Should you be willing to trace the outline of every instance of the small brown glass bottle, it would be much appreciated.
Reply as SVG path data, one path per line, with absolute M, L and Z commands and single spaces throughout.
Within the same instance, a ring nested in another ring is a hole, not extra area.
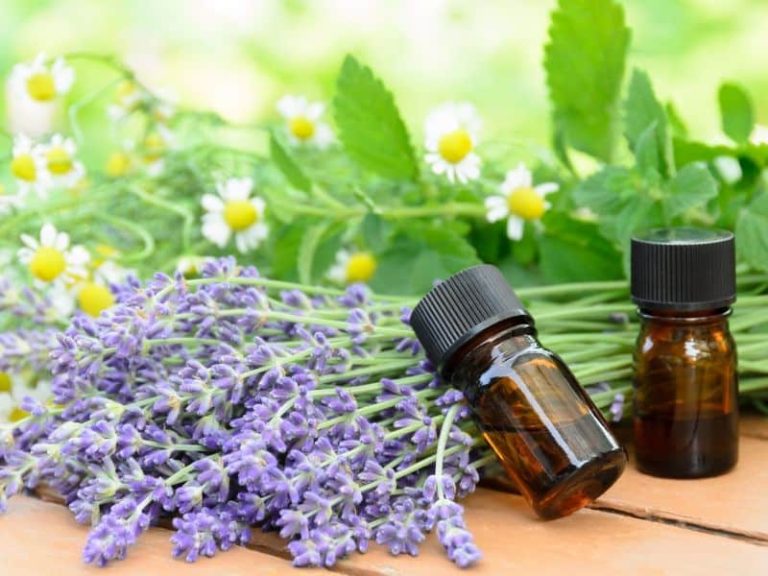
M 736 349 L 727 324 L 731 304 L 736 300 L 734 238 L 730 232 L 679 228 L 655 230 L 632 239 L 632 298 L 638 306 L 641 326 L 634 357 L 634 431 L 637 467 L 640 471 L 651 475 L 674 478 L 698 478 L 718 475 L 728 471 L 736 464 L 738 455 L 738 423 Z
M 434 287 L 415 308 L 411 317 L 411 324 L 443 380 L 462 391 L 483 435 L 512 481 L 540 517 L 550 519 L 565 516 L 592 502 L 616 481 L 626 465 L 626 453 L 613 436 L 601 414 L 561 359 L 538 342 L 533 320 L 497 269 L 493 266 L 481 265 L 461 272 Z

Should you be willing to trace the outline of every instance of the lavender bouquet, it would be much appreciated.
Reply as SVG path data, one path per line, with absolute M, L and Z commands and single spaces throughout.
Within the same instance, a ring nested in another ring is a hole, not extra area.
M 248 541 L 251 526 L 280 531 L 297 565 L 331 565 L 350 552 L 365 551 L 370 541 L 386 545 L 393 554 L 415 554 L 428 531 L 435 529 L 451 560 L 464 567 L 480 558 L 456 500 L 475 489 L 481 468 L 494 461 L 478 441 L 458 392 L 441 388 L 407 326 L 408 313 L 399 302 L 371 301 L 364 287 L 354 285 L 342 293 L 319 288 L 310 293 L 283 288 L 283 283 L 262 279 L 254 268 L 239 268 L 230 259 L 207 263 L 201 279 L 159 276 L 144 286 L 134 279 L 117 288 L 117 304 L 96 319 L 79 314 L 52 348 L 52 404 L 26 397 L 21 406 L 28 416 L 0 431 L 0 506 L 11 494 L 46 483 L 61 494 L 79 522 L 93 525 L 84 552 L 84 561 L 100 565 L 122 558 L 144 530 L 163 519 L 172 517 L 174 554 L 191 561 Z

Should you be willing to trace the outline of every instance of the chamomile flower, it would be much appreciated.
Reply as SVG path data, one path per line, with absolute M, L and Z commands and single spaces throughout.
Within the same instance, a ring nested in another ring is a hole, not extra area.
M 425 159 L 435 174 L 446 176 L 450 182 L 466 183 L 479 177 L 481 160 L 475 151 L 477 145 L 481 122 L 474 106 L 467 103 L 448 103 L 440 106 L 428 114 L 425 124 L 425 147 L 427 151 Z
M 60 57 L 50 65 L 44 54 L 40 54 L 30 63 L 21 63 L 16 65 L 12 71 L 10 81 L 14 88 L 25 94 L 27 98 L 40 103 L 48 103 L 69 91 L 74 81 L 74 71 Z
M 209 257 L 201 256 L 194 256 L 190 255 L 180 257 L 177 262 L 176 270 L 185 277 L 193 277 L 197 276 L 204 266 L 210 259 Z
M 76 159 L 77 147 L 74 141 L 70 138 L 66 138 L 59 134 L 55 134 L 46 145 L 42 147 L 47 170 L 54 184 L 68 188 L 72 188 L 83 178 L 85 171 L 83 164 Z
M 161 124 L 156 124 L 151 131 L 149 131 L 140 144 L 139 150 L 147 171 L 150 176 L 157 176 L 164 170 L 165 164 L 165 158 L 168 152 L 172 148 L 174 141 L 174 137 L 168 128 Z
M 22 134 L 14 137 L 10 171 L 17 184 L 19 194 L 25 195 L 32 190 L 42 197 L 46 195 L 51 183 L 50 175 L 47 168 L 47 164 L 43 147 L 35 143 L 28 137 Z
M 27 386 L 20 376 L 5 372 L 0 372 L 0 423 L 9 422 L 15 422 L 22 419 L 28 415 L 20 406 L 22 401 L 26 397 L 31 397 L 43 403 L 49 401 L 52 396 L 50 384 L 48 381 L 39 381 L 33 386 Z
M 30 272 L 37 282 L 45 284 L 62 281 L 70 283 L 87 278 L 87 264 L 90 259 L 90 255 L 86 249 L 78 245 L 70 246 L 70 239 L 68 234 L 58 231 L 52 223 L 46 223 L 41 228 L 39 240 L 23 233 L 21 239 L 25 246 L 18 251 L 18 259 L 27 266 Z
M 336 253 L 335 263 L 330 269 L 328 273 L 328 278 L 340 284 L 348 284 L 358 282 L 367 282 L 371 280 L 375 273 L 378 264 L 375 257 L 370 252 L 364 251 L 358 251 L 352 252 L 343 249 Z
M 325 108 L 324 104 L 320 102 L 311 102 L 302 96 L 286 95 L 277 102 L 277 109 L 285 120 L 287 133 L 291 142 L 295 144 L 311 144 L 323 149 L 333 141 L 333 134 L 329 126 L 320 120 L 323 115 Z
M 486 198 L 485 205 L 487 212 L 487 220 L 492 223 L 507 218 L 507 236 L 513 240 L 520 240 L 523 235 L 525 222 L 538 222 L 551 205 L 545 199 L 547 195 L 558 190 L 559 186 L 555 183 L 545 183 L 534 186 L 531 172 L 526 168 L 524 164 L 520 163 L 517 168 L 508 172 L 504 181 L 500 188 L 500 194 Z
M 218 195 L 206 194 L 202 197 L 202 205 L 206 212 L 203 217 L 202 233 L 210 241 L 222 249 L 234 234 L 237 249 L 242 253 L 255 249 L 268 234 L 268 228 L 264 221 L 265 202 L 259 197 L 251 197 L 254 182 L 249 178 L 231 178 L 217 185 Z

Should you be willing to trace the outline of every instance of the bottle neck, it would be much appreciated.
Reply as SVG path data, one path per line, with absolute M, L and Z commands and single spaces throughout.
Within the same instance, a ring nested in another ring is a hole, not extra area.
M 638 308 L 638 314 L 644 322 L 650 322 L 662 324 L 683 324 L 687 325 L 696 324 L 726 323 L 732 311 L 730 307 L 724 307 L 711 309 L 695 310 L 676 310 L 642 307 Z
M 440 370 L 441 376 L 450 383 L 457 371 L 475 368 L 483 370 L 496 358 L 529 348 L 533 345 L 538 345 L 536 329 L 532 319 L 518 317 L 500 322 L 482 331 L 462 346 L 446 360 Z

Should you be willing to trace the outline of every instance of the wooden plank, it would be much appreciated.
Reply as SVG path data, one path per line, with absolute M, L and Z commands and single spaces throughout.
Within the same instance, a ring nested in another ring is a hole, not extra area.
M 62 506 L 27 497 L 17 497 L 10 500 L 8 512 L 0 518 L 0 575 L 5 576 L 75 576 L 100 574 L 104 576 L 135 576 L 139 574 L 150 576 L 254 576 L 281 576 L 294 570 L 286 560 L 239 547 L 218 555 L 212 559 L 203 558 L 192 564 L 171 558 L 170 532 L 157 528 L 150 529 L 129 552 L 126 560 L 112 563 L 107 571 L 82 563 L 81 552 L 86 538 L 87 528 L 76 523 L 67 509 Z M 317 575 L 332 574 L 324 570 L 296 570 L 297 574 Z
M 393 557 L 382 547 L 373 545 L 366 555 L 355 555 L 339 563 L 334 570 L 353 576 L 441 576 L 469 574 L 473 576 L 494 576 L 517 574 L 592 576 L 596 574 L 696 576 L 734 574 L 742 576 L 768 574 L 768 547 L 736 539 L 594 510 L 584 510 L 568 518 L 547 522 L 536 519 L 519 496 L 483 489 L 466 499 L 467 523 L 484 555 L 480 563 L 468 573 L 452 566 L 433 534 L 425 543 L 419 557 Z M 254 533 L 253 546 L 281 553 L 283 543 L 274 535 Z
M 740 429 L 742 435 L 764 440 L 768 440 L 768 416 L 750 413 L 741 416 Z
M 768 485 L 768 442 L 741 436 L 739 462 L 734 470 L 728 474 L 713 478 L 690 480 L 677 480 L 656 478 L 639 473 L 631 464 L 620 480 L 594 506 L 622 512 L 641 518 L 658 519 L 687 523 L 705 528 L 739 535 L 768 543 L 768 494 L 765 490 Z

